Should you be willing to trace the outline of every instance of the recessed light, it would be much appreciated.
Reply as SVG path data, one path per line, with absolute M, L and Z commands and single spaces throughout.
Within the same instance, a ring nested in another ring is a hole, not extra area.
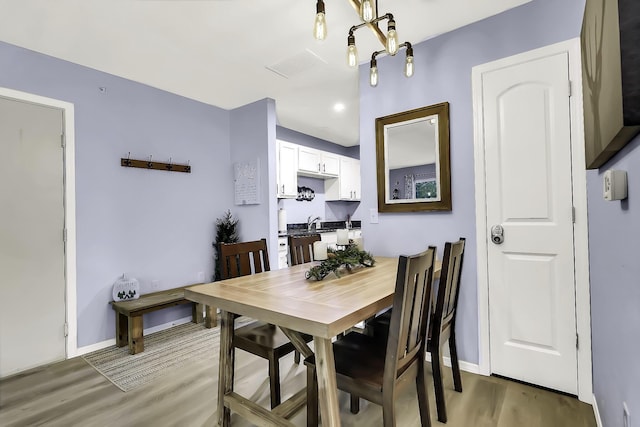
M 333 108 L 335 112 L 340 112 L 344 111 L 346 107 L 345 106 L 343 103 L 339 102 L 335 104 L 334 104 Z

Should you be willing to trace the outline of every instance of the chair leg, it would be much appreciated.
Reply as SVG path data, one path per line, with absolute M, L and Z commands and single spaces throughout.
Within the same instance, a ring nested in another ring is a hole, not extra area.
M 441 350 L 438 343 L 434 341 L 431 353 L 431 360 L 435 392 L 438 420 L 443 423 L 447 423 L 446 407 L 444 389 L 442 373 L 443 365 Z
M 383 391 L 382 403 L 383 415 L 383 427 L 396 427 L 394 405 L 394 392 L 390 391 L 386 393 Z
M 279 359 L 275 357 L 276 356 L 272 353 L 268 357 L 269 365 L 269 371 L 270 391 L 271 409 L 273 409 L 281 403 L 280 384 Z
M 428 397 L 427 381 L 428 381 L 427 375 L 427 371 L 425 367 L 426 362 L 423 359 L 423 362 L 419 368 L 419 371 L 416 377 L 417 394 L 420 414 L 421 424 L 422 427 L 431 427 L 431 422 L 430 411 Z
M 459 392 L 463 391 L 458 357 L 457 353 L 457 349 L 454 330 L 452 330 L 448 342 L 449 340 L 450 358 L 451 356 L 452 369 L 454 385 L 454 389 Z
M 316 373 L 314 367 L 309 366 L 307 370 L 307 427 L 318 427 L 318 386 Z
M 294 358 L 294 362 L 295 364 L 299 364 L 300 362 L 300 353 L 296 350 L 295 349 Z
M 350 397 L 350 412 L 353 414 L 358 414 L 359 412 L 360 407 L 359 403 L 360 403 L 360 397 L 353 394 L 351 394 Z

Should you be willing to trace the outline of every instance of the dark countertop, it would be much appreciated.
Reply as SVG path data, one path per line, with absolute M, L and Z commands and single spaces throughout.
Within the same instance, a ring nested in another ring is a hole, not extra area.
M 278 232 L 278 237 L 284 237 L 292 235 L 296 236 L 330 232 L 334 232 L 339 229 L 345 229 L 346 224 L 345 221 L 334 221 L 330 222 L 322 222 L 320 228 L 313 228 L 308 231 L 307 224 L 303 223 L 297 224 L 287 224 L 287 233 Z M 348 229 L 353 230 L 361 230 L 361 221 L 352 221 L 352 226 Z

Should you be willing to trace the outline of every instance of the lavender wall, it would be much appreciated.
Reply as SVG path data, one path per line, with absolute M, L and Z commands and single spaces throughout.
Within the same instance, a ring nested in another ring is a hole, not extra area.
M 629 144 L 599 170 L 591 170 L 587 172 L 592 323 L 593 376 L 594 390 L 603 426 L 622 426 L 622 402 L 626 401 L 631 415 L 631 426 L 635 425 L 640 414 L 640 364 L 637 357 L 640 350 L 640 265 L 637 258 L 640 253 L 640 135 Z M 628 175 L 628 198 L 621 201 L 605 201 L 602 194 L 604 171 L 609 169 L 626 170 Z
M 239 220 L 239 233 L 242 241 L 258 240 L 265 237 L 268 241 L 268 251 L 273 259 L 278 250 L 277 239 L 277 214 L 275 157 L 276 149 L 276 130 L 275 101 L 271 99 L 264 99 L 231 111 L 230 127 L 231 133 L 231 163 L 226 166 L 229 176 L 222 184 L 233 187 L 233 164 L 237 162 L 258 161 L 260 165 L 260 203 L 253 205 L 242 205 L 232 207 Z
M 450 103 L 451 178 L 453 211 L 437 213 L 380 214 L 378 225 L 363 221 L 363 232 L 367 241 L 367 249 L 377 254 L 393 256 L 421 251 L 429 244 L 437 245 L 441 252 L 445 241 L 451 241 L 463 236 L 467 238 L 464 270 L 462 278 L 457 331 L 460 359 L 478 364 L 478 317 L 474 183 L 472 94 L 471 89 L 471 68 L 476 65 L 579 36 L 585 0 L 535 0 L 522 6 L 424 42 L 414 46 L 415 74 L 410 80 L 403 76 L 403 55 L 378 59 L 379 87 L 371 88 L 368 81 L 368 64 L 360 67 L 360 137 L 363 198 L 360 209 L 364 212 L 377 208 L 375 145 L 375 118 L 445 101 Z
M 124 273 L 140 279 L 142 292 L 151 292 L 151 280 L 158 280 L 158 290 L 197 282 L 197 272 L 203 272 L 208 279 L 213 275 L 213 255 L 214 221 L 231 205 L 232 195 L 228 169 L 229 159 L 229 112 L 127 80 L 0 42 L 0 86 L 70 102 L 75 105 L 76 158 L 77 286 L 78 347 L 94 344 L 114 337 L 114 314 L 109 305 L 114 281 Z M 146 158 L 150 155 L 160 161 L 191 162 L 192 174 L 162 172 L 120 167 L 120 158 L 127 156 L 129 151 L 132 158 Z M 145 318 L 145 328 L 190 315 L 188 308 L 153 313 Z M 106 87 L 106 93 L 100 92 L 99 87 Z

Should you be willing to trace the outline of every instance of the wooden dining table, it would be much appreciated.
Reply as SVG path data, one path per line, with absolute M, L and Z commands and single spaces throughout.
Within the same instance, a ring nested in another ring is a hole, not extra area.
M 235 314 L 245 316 L 277 325 L 289 337 L 296 348 L 305 358 L 315 353 L 320 409 L 323 426 L 339 426 L 340 422 L 335 367 L 332 345 L 332 338 L 392 305 L 398 258 L 377 257 L 374 267 L 360 267 L 348 272 L 340 272 L 340 277 L 336 277 L 333 273 L 321 281 L 307 280 L 304 273 L 314 264 L 303 264 L 283 269 L 193 286 L 185 289 L 185 298 L 196 302 L 219 308 L 221 312 L 221 320 L 218 398 L 218 421 L 220 426 L 229 426 L 231 410 L 257 425 L 293 426 L 289 419 L 306 404 L 305 389 L 300 391 L 271 411 L 234 392 L 233 388 L 234 366 L 234 352 L 232 347 Z M 312 335 L 314 344 L 313 352 L 307 345 L 300 333 Z M 436 262 L 434 274 L 439 276 L 440 262 Z

